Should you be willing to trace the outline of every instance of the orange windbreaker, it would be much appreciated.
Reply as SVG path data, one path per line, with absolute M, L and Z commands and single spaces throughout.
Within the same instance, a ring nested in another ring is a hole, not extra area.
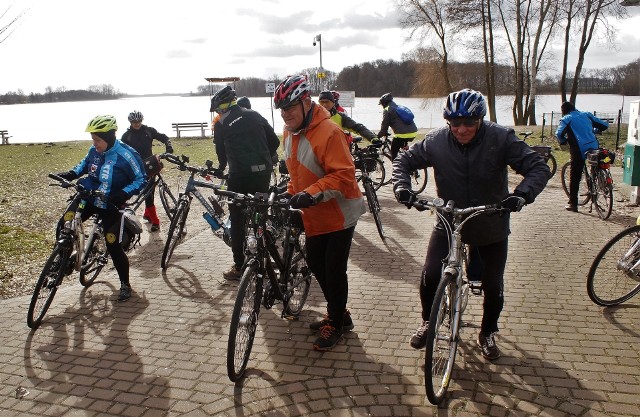
M 311 110 L 313 114 L 311 122 L 307 128 L 299 132 L 293 133 L 285 130 L 283 137 L 284 155 L 291 179 L 288 185 L 288 193 L 293 194 L 304 191 L 320 201 L 317 205 L 302 210 L 306 236 L 312 236 L 342 230 L 356 225 L 358 219 L 365 211 L 364 199 L 356 181 L 354 163 L 341 128 L 329 119 L 330 113 L 321 106 L 314 104 Z

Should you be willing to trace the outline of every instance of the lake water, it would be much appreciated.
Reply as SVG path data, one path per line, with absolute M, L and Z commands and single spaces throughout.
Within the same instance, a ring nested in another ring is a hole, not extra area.
M 128 127 L 127 115 L 134 110 L 140 110 L 145 116 L 144 123 L 171 137 L 176 136 L 170 124 L 180 122 L 210 122 L 210 98 L 206 96 L 197 97 L 163 96 L 126 98 L 117 100 L 10 105 L 0 105 L 0 130 L 8 130 L 11 136 L 10 143 L 37 143 L 76 140 L 90 140 L 89 134 L 84 131 L 88 122 L 95 116 L 101 114 L 114 114 L 120 125 L 118 136 L 122 135 Z M 432 128 L 444 125 L 441 113 L 443 98 L 428 99 L 408 98 L 396 98 L 396 102 L 412 109 L 415 115 L 418 128 Z M 357 97 L 353 108 L 347 110 L 354 120 L 363 124 L 376 133 L 379 129 L 382 116 L 382 108 L 378 104 L 378 98 L 363 98 Z M 580 95 L 576 104 L 579 109 L 587 111 L 595 111 L 599 114 L 607 113 L 617 115 L 618 110 L 623 107 L 623 97 L 618 95 Z M 278 110 L 272 110 L 271 98 L 267 97 L 251 98 L 252 108 L 262 114 L 274 127 L 277 134 L 282 133 L 283 124 Z M 537 98 L 537 124 L 542 124 L 542 113 L 558 112 L 560 105 L 560 95 L 542 95 Z M 500 96 L 497 100 L 498 123 L 505 125 L 513 125 L 511 110 L 513 97 L 509 96 Z M 627 121 L 630 101 L 640 99 L 638 96 L 624 97 L 623 122 Z M 187 131 L 186 135 L 199 135 L 199 131 Z

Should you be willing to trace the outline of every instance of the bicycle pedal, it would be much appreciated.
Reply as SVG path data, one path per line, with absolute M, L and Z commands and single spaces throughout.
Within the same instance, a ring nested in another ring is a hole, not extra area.
M 480 281 L 469 281 L 469 286 L 470 292 L 474 295 L 481 295 L 482 293 L 482 282 Z

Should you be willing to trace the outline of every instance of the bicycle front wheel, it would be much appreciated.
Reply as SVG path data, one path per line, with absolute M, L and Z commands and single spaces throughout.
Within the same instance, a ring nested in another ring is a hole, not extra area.
M 557 162 L 553 154 L 550 154 L 548 159 L 547 162 L 548 167 L 549 165 L 550 170 L 550 174 L 549 178 L 552 178 L 555 174 L 557 170 Z
M 98 230 L 98 226 L 94 223 L 94 228 L 86 243 L 79 276 L 80 283 L 86 287 L 90 286 L 95 280 L 105 265 L 107 264 L 108 260 L 105 238 L 100 230 Z
M 364 183 L 365 193 L 367 200 L 370 212 L 372 213 L 378 232 L 379 236 L 384 240 L 385 238 L 380 215 L 380 207 L 378 198 L 373 185 L 370 181 L 365 180 Z
M 35 330 L 41 323 L 43 318 L 51 304 L 59 286 L 63 279 L 65 270 L 69 261 L 69 249 L 64 249 L 57 243 L 45 264 L 34 289 L 28 310 L 27 319 L 27 326 Z
M 160 198 L 162 205 L 170 222 L 172 220 L 175 212 L 178 201 L 171 191 L 166 183 L 162 180 L 158 188 Z
M 589 202 L 591 198 L 590 192 L 589 190 L 588 173 L 585 166 L 583 173 L 580 186 L 579 185 L 578 201 L 578 205 L 583 206 Z M 571 196 L 569 192 L 570 176 L 570 166 L 571 162 L 569 161 L 562 166 L 561 173 L 561 179 L 562 187 L 567 197 Z
M 187 218 L 190 207 L 190 201 L 187 199 L 181 199 L 175 212 L 174 218 L 172 220 L 170 225 L 161 260 L 161 266 L 163 270 L 167 268 L 172 255 L 176 247 L 184 237 L 183 233 L 184 231 Z
M 369 175 L 374 185 L 375 190 L 378 190 L 384 183 L 386 176 L 386 170 L 382 160 L 379 158 L 377 159 L 366 159 L 365 162 L 367 168 L 371 167 L 373 169 L 369 171 Z
M 427 397 L 432 404 L 439 404 L 444 397 L 450 382 L 455 360 L 459 335 L 453 333 L 458 326 L 454 321 L 459 319 L 459 315 L 454 314 L 456 290 L 456 278 L 450 274 L 444 274 L 437 288 L 432 306 L 427 333 L 425 363 L 425 384 Z
M 285 304 L 284 315 L 290 318 L 297 318 L 301 312 L 308 296 L 312 279 L 312 273 L 307 264 L 305 256 L 305 249 L 304 242 L 306 237 L 303 231 L 298 237 L 298 242 L 295 247 L 295 252 L 293 255 L 287 285 L 287 293 L 288 299 Z
M 593 185 L 595 189 L 594 203 L 595 203 L 597 213 L 602 220 L 605 220 L 609 218 L 612 212 L 613 202 L 613 182 L 609 171 L 605 169 L 594 168 L 596 171 L 594 177 L 595 184 Z
M 236 299 L 231 319 L 228 343 L 227 358 L 227 370 L 229 379 L 234 382 L 238 381 L 243 376 L 248 362 L 256 332 L 263 289 L 263 279 L 259 272 L 259 264 L 256 260 L 246 263 L 238 288 Z
M 428 174 L 427 169 L 419 169 L 421 170 L 412 171 L 410 175 L 411 181 L 411 187 L 413 191 L 417 194 L 421 193 L 425 190 L 427 183 L 428 178 Z
M 609 240 L 596 256 L 589 271 L 587 279 L 587 291 L 590 298 L 593 302 L 601 306 L 613 306 L 618 305 L 630 299 L 640 291 L 640 226 L 633 226 L 619 233 Z

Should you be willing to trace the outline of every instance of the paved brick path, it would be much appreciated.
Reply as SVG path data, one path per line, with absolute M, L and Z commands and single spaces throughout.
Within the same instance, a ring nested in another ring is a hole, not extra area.
M 356 326 L 332 352 L 316 353 L 311 346 L 314 336 L 306 326 L 326 309 L 316 283 L 300 321 L 282 321 L 279 306 L 261 312 L 259 328 L 245 380 L 235 386 L 226 376 L 226 349 L 228 328 L 236 284 L 223 281 L 220 272 L 230 264 L 230 251 L 210 233 L 194 207 L 190 239 L 176 249 L 173 265 L 163 274 L 158 255 L 131 266 L 135 296 L 123 305 L 115 302 L 118 286 L 114 269 L 106 270 L 89 290 L 75 285 L 60 290 L 40 329 L 31 333 L 25 323 L 29 296 L 0 301 L 2 344 L 0 348 L 0 415 L 5 416 L 237 416 L 528 416 L 640 416 L 640 296 L 616 309 L 602 309 L 589 302 L 584 280 L 592 259 L 608 237 L 633 222 L 639 210 L 619 200 L 611 220 L 603 223 L 595 214 L 564 212 L 565 198 L 556 178 L 533 205 L 513 216 L 510 254 L 506 274 L 506 300 L 498 342 L 504 356 L 492 365 L 481 358 L 474 343 L 479 323 L 480 297 L 471 298 L 448 400 L 440 409 L 430 405 L 424 395 L 423 370 L 424 353 L 410 348 L 407 341 L 420 320 L 416 278 L 419 274 L 433 218 L 395 204 L 388 189 L 381 193 L 386 244 L 379 239 L 370 215 L 364 215 L 355 231 L 350 266 L 350 307 Z M 161 248 L 161 241 L 146 243 Z

